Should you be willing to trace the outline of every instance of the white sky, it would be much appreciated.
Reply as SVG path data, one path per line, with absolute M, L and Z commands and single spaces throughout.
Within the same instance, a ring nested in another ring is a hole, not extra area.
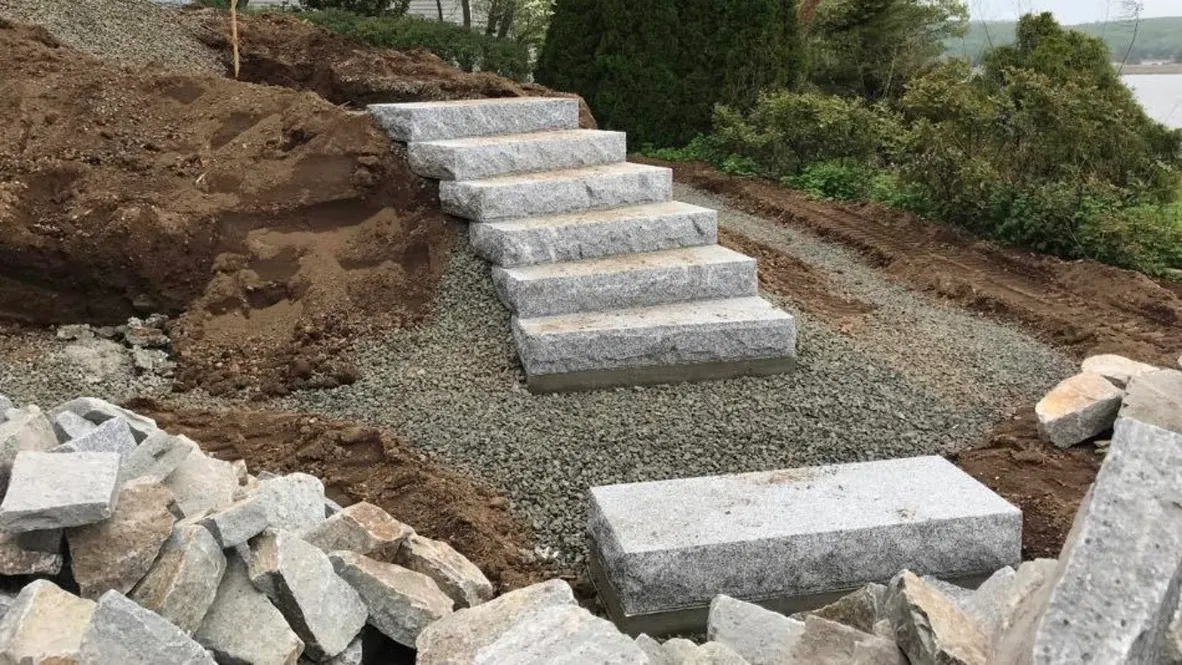
M 1050 11 L 1054 14 L 1061 24 L 1073 24 L 1111 20 L 1119 20 L 1125 12 L 1121 7 L 1128 3 L 1117 0 L 968 0 L 973 20 L 1014 20 L 1024 13 Z M 1145 18 L 1156 17 L 1182 16 L 1182 0 L 1136 0 L 1144 7 L 1140 15 Z

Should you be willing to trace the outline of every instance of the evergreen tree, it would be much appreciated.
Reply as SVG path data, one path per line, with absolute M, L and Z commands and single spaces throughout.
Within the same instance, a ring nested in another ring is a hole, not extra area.
M 594 96 L 599 76 L 596 57 L 602 32 L 600 0 L 561 0 L 555 8 L 537 64 L 535 77 L 538 82 L 557 90 L 575 92 L 581 95 L 590 103 Z

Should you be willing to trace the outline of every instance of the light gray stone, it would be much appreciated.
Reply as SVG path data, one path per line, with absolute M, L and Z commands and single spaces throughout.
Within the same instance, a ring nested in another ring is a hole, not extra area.
M 249 482 L 250 478 L 250 474 L 249 474 L 246 461 L 242 459 L 231 461 L 237 476 L 238 480 L 240 486 L 245 485 Z
M 1168 626 L 1165 637 L 1164 654 L 1166 665 L 1182 665 L 1182 603 L 1179 603 Z
M 0 423 L 7 419 L 3 414 L 10 409 L 14 408 L 14 404 L 11 399 L 0 393 Z
M 233 502 L 235 491 L 238 486 L 237 476 L 231 463 L 198 453 L 187 455 L 164 481 L 164 485 L 174 493 L 174 508 L 181 518 L 198 518 L 227 507 Z
M 1045 608 L 1051 589 L 1058 578 L 1059 562 L 1053 559 L 1040 559 L 1023 563 L 1017 570 L 1013 586 L 1000 613 L 1000 620 L 991 639 L 993 662 L 999 662 L 997 658 L 1009 658 L 1011 663 L 1022 661 L 1029 663 L 1032 656 L 1034 629 Z
M 271 527 L 298 533 L 303 533 L 318 526 L 325 521 L 324 506 L 324 485 L 318 478 L 304 473 L 294 473 L 260 481 L 257 491 L 267 511 L 267 520 Z
M 201 454 L 196 443 L 183 436 L 173 436 L 159 430 L 142 442 L 123 459 L 120 476 L 125 481 L 140 478 L 147 482 L 162 483 L 180 465 L 193 454 Z
M 379 562 L 354 552 L 338 551 L 329 555 L 337 573 L 357 591 L 369 612 L 368 622 L 389 638 L 405 646 L 413 648 L 417 637 L 426 626 L 452 612 L 453 602 L 431 578 L 397 565 Z
M 521 318 L 529 318 L 586 312 L 627 309 L 696 301 L 754 297 L 758 295 L 755 259 L 718 245 L 708 245 L 639 254 L 630 254 L 575 261 L 508 268 L 493 267 L 492 273 L 494 284 L 503 303 Z
M 292 665 L 303 651 L 304 644 L 290 627 L 284 617 L 265 596 L 253 586 L 248 575 L 246 563 L 236 555 L 231 555 L 226 562 L 225 573 L 216 589 L 216 597 L 194 635 L 195 640 L 213 653 L 219 663 L 232 663 L 238 665 Z
M 437 102 L 421 102 L 401 104 L 373 104 L 366 107 L 379 124 L 394 140 L 404 142 L 443 140 L 472 136 L 487 136 L 579 128 L 579 108 L 577 98 L 563 98 L 521 97 Z
M 482 222 L 542 215 L 548 215 L 652 203 L 671 200 L 672 176 L 669 169 L 638 164 L 623 163 L 533 174 L 512 175 L 473 181 L 442 181 L 438 190 L 443 212 L 474 221 Z
M 1017 581 L 1017 572 L 1008 566 L 999 570 L 978 587 L 965 602 L 959 603 L 960 607 L 974 622 L 986 636 L 988 642 L 992 644 L 1002 620 L 1003 613 L 1008 612 Z
M 130 595 L 132 600 L 167 619 L 187 634 L 191 634 L 200 626 L 218 591 L 220 582 L 227 566 L 227 559 L 210 533 L 202 527 L 190 524 L 177 524 L 162 548 L 154 564 Z
M 353 640 L 347 648 L 342 653 L 327 661 L 324 661 L 324 665 L 362 665 L 364 656 L 364 630 L 363 633 Z M 301 658 L 298 665 L 312 665 L 316 662 L 306 658 Z
M 417 534 L 411 534 L 403 542 L 397 551 L 394 562 L 410 570 L 426 575 L 435 581 L 441 590 L 455 602 L 457 608 L 477 606 L 492 597 L 494 590 L 492 584 L 479 569 L 447 543 L 430 539 Z
M 1136 376 L 1131 381 L 1120 412 L 1120 418 L 1128 418 L 1175 432 L 1182 432 L 1182 371 L 1172 370 L 1158 370 Z
M 117 380 L 128 372 L 130 363 L 126 349 L 120 344 L 105 339 L 86 339 L 67 345 L 62 349 L 59 357 L 63 359 L 81 375 L 86 383 L 97 384 Z
M 725 595 L 718 595 L 710 603 L 707 631 L 707 640 L 727 645 L 753 665 L 780 665 L 787 662 L 796 644 L 801 638 L 805 629 L 805 623 L 750 603 L 738 600 Z
M 1021 511 L 941 457 L 915 458 L 599 487 L 592 488 L 589 527 L 595 550 L 627 616 L 704 606 L 718 593 L 738 598 L 793 598 L 854 588 L 876 579 L 888 579 L 903 568 L 950 577 L 984 574 L 1021 560 Z M 679 506 L 673 519 L 668 506 Z
M 545 381 L 552 377 L 599 372 L 618 372 L 630 384 L 638 382 L 638 373 L 655 368 L 659 371 L 652 382 L 666 382 L 693 377 L 665 372 L 665 368 L 682 365 L 696 367 L 725 366 L 711 375 L 697 378 L 723 378 L 760 373 L 751 366 L 766 361 L 776 361 L 773 372 L 789 371 L 796 355 L 796 330 L 794 317 L 760 298 L 740 298 L 724 300 L 675 304 L 633 309 L 526 319 L 513 318 L 512 329 L 522 363 L 531 383 Z M 606 383 L 587 386 L 612 385 L 609 378 Z
M 804 631 L 794 645 L 787 660 L 780 662 L 797 665 L 908 665 L 908 660 L 892 640 L 857 630 L 851 627 L 815 616 L 808 616 L 805 621 Z
M 339 511 L 302 535 L 303 539 L 327 553 L 343 550 L 364 554 L 373 554 L 387 558 L 394 556 L 402 543 L 414 533 L 413 529 L 395 519 L 379 507 L 366 502 L 359 502 Z
M 1099 374 L 1119 388 L 1125 388 L 1131 378 L 1150 372 L 1157 371 L 1157 367 L 1149 364 L 1138 362 L 1122 356 L 1111 354 L 1102 354 L 1089 357 L 1082 362 L 1081 371 Z
M 53 421 L 53 427 L 59 443 L 64 444 L 73 439 L 81 437 L 95 430 L 98 426 L 73 412 L 69 411 L 64 411 L 54 416 Z
M 64 411 L 70 411 L 96 424 L 100 424 L 114 417 L 122 417 L 127 421 L 137 442 L 142 442 L 149 436 L 158 431 L 156 421 L 100 399 L 89 397 L 82 397 L 67 402 L 56 407 L 51 413 L 52 417 Z
M 631 639 L 617 631 L 610 622 L 594 616 L 577 605 L 570 587 L 560 580 L 552 580 L 507 593 L 480 606 L 459 610 L 433 623 L 422 632 L 417 641 L 418 665 L 447 665 L 478 662 L 484 665 L 552 665 L 559 662 L 569 665 L 647 665 L 649 660 Z
M 476 253 L 496 265 L 506 267 L 565 261 L 715 244 L 717 240 L 717 211 L 675 201 L 668 201 L 644 205 L 488 222 L 469 225 L 469 239 Z
M 956 605 L 963 610 L 965 605 L 973 594 L 973 590 L 967 589 L 961 586 L 947 582 L 931 575 L 925 575 L 922 578 L 926 583 L 944 595 Z
M 21 452 L 17 454 L 8 491 L 0 505 L 0 529 L 12 532 L 38 531 L 85 525 L 109 518 L 113 513 L 117 504 L 119 455 L 114 453 L 92 453 L 60 454 L 40 452 Z
M 200 524 L 210 532 L 223 549 L 230 548 L 243 543 L 265 530 L 269 526 L 267 506 L 261 494 L 255 494 L 231 504 L 225 508 L 202 519 Z
M 986 636 L 952 600 L 909 571 L 904 571 L 890 581 L 886 602 L 886 607 L 895 630 L 896 643 L 909 659 L 912 665 L 986 665 L 989 649 Z
M 45 531 L 33 531 L 21 533 L 8 533 L 0 532 L 0 575 L 8 576 L 25 575 L 56 575 L 61 571 L 63 563 L 62 549 L 63 533 L 61 529 L 53 529 Z
M 830 604 L 815 610 L 794 615 L 792 618 L 803 621 L 809 616 L 816 616 L 848 626 L 860 631 L 873 634 L 877 633 L 875 625 L 884 619 L 883 604 L 887 587 L 876 583 L 871 583 L 849 594 Z
M 17 597 L 17 593 L 8 591 L 0 590 L 0 621 L 5 616 L 13 605 Z
M 109 591 L 99 599 L 89 627 L 82 641 L 80 665 L 217 665 L 207 651 L 167 620 L 137 604 L 116 591 Z
M 16 665 L 71 665 L 78 662 L 82 641 L 95 609 L 95 603 L 70 594 L 47 580 L 37 580 L 24 587 L 0 622 L 0 662 Z
M 1124 393 L 1100 374 L 1085 372 L 1066 379 L 1057 385 L 1036 404 L 1035 411 L 1041 435 L 1059 448 L 1067 448 L 1083 442 L 1100 434 L 1112 426 L 1120 409 Z
M 249 572 L 252 583 L 269 597 L 305 644 L 307 655 L 316 660 L 326 660 L 344 651 L 366 622 L 369 613 L 357 592 L 336 573 L 328 556 L 317 548 L 284 531 L 268 530 L 250 542 Z
M 99 425 L 92 431 L 69 441 L 54 449 L 54 452 L 112 452 L 125 456 L 138 446 L 127 421 L 120 416 L 106 421 Z M 70 412 L 63 412 L 60 416 Z
M 58 444 L 51 423 L 36 405 L 30 405 L 22 409 L 8 410 L 8 419 L 0 423 L 0 487 L 7 482 L 14 462 L 18 454 L 23 451 L 41 452 L 50 450 Z
M 636 637 L 634 641 L 637 646 L 645 655 L 649 661 L 649 665 L 676 665 L 671 658 L 666 657 L 665 653 L 663 652 L 661 643 L 646 634 L 642 633 Z
M 716 642 L 709 642 L 698 647 L 693 654 L 685 661 L 686 665 L 748 665 L 747 661 L 730 648 Z
M 673 665 L 682 665 L 697 655 L 698 645 L 691 641 L 685 638 L 673 638 L 666 641 L 662 646 L 662 650 L 665 660 Z
M 162 546 L 172 532 L 174 519 L 168 508 L 172 494 L 160 485 L 134 484 L 124 487 L 119 493 L 117 508 L 109 519 L 93 524 L 67 530 L 66 537 L 70 550 L 72 571 L 82 596 L 94 599 L 113 589 L 126 594 L 147 574 Z
M 571 129 L 564 130 L 410 143 L 406 149 L 411 170 L 422 176 L 444 180 L 472 180 L 512 174 L 560 170 L 624 162 L 627 156 L 625 133 L 620 132 Z

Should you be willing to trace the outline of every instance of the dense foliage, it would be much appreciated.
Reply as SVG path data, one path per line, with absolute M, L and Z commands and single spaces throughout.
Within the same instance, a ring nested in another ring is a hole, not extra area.
M 401 16 L 407 13 L 411 0 L 301 0 L 301 6 L 314 10 L 333 9 L 350 12 L 366 16 Z
M 1172 61 L 1182 63 L 1182 17 L 1144 19 L 1139 21 L 1123 20 L 1101 23 L 1093 23 L 1071 26 L 1073 30 L 1102 39 L 1108 47 L 1114 61 L 1136 63 L 1144 61 Z M 981 22 L 973 22 L 964 36 L 953 36 L 946 40 L 947 56 L 965 58 L 977 63 L 988 48 L 1012 44 L 1016 38 L 1017 22 Z

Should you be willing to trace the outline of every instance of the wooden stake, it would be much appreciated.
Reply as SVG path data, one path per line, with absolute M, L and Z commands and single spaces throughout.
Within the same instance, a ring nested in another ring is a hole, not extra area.
M 234 76 L 236 80 L 239 75 L 240 64 L 239 53 L 239 43 L 236 8 L 238 0 L 230 0 L 231 29 L 232 33 L 231 39 L 232 43 Z

